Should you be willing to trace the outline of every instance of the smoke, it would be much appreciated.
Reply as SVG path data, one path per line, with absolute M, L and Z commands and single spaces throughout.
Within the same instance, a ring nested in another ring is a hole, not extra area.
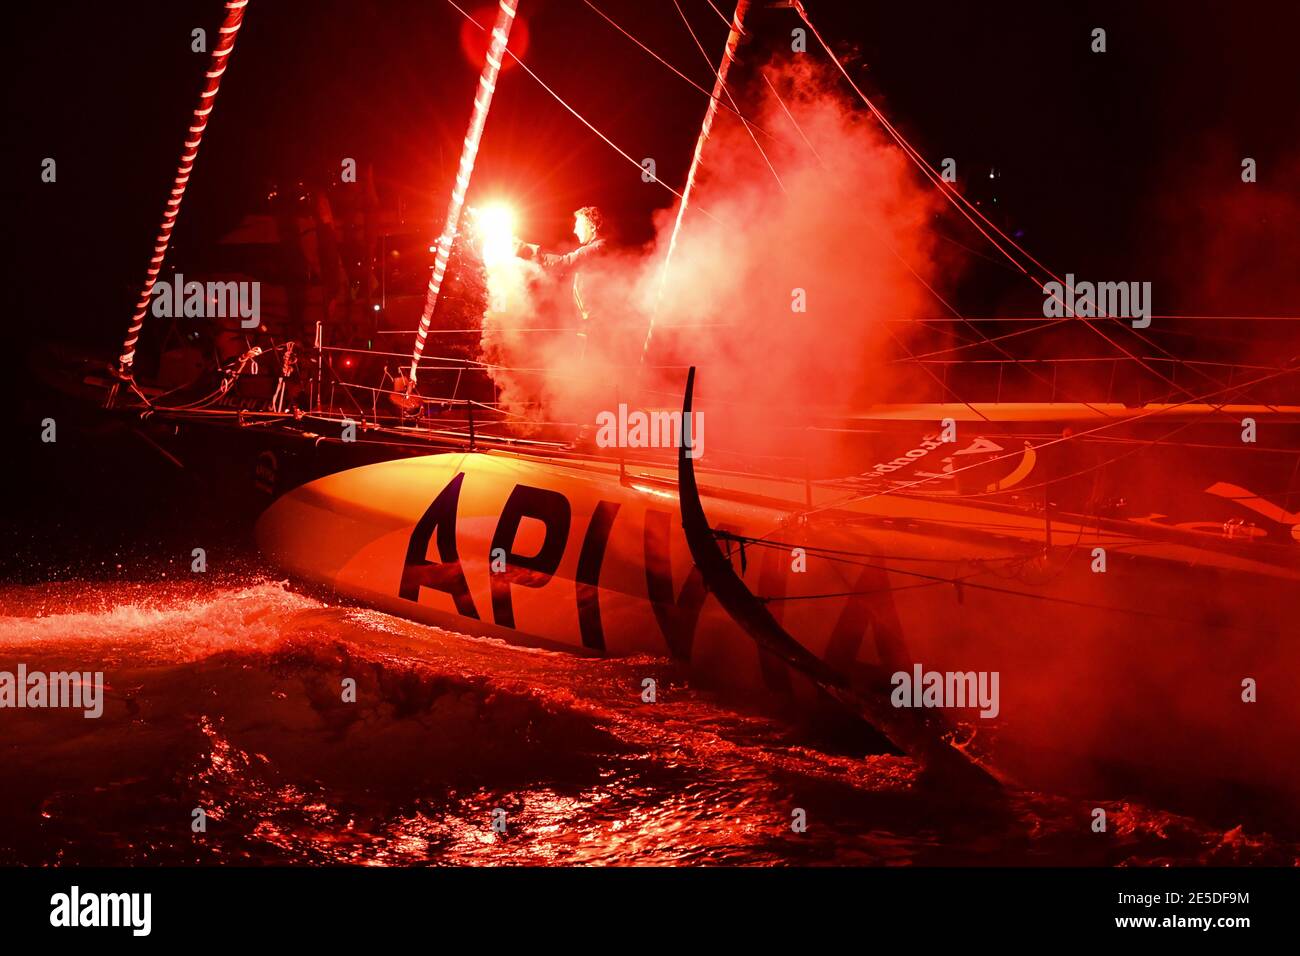
M 814 415 L 843 413 L 881 394 L 889 372 L 883 356 L 907 327 L 887 320 L 913 317 L 926 307 L 937 271 L 928 223 L 941 201 L 913 172 L 906 157 L 885 139 L 876 122 L 835 90 L 832 78 L 800 59 L 764 69 L 786 109 L 759 76 L 736 100 L 764 132 L 754 131 L 781 184 L 735 114 L 720 111 L 659 297 L 677 207 L 659 212 L 655 239 L 644 248 L 610 254 L 582 273 L 582 295 L 593 316 L 585 351 L 574 333 L 541 334 L 529 330 L 577 325 L 570 277 L 552 278 L 529 262 L 517 261 L 490 278 L 496 300 L 487 317 L 484 351 L 490 363 L 524 371 L 496 370 L 502 398 L 516 414 L 538 421 L 590 422 L 597 410 L 614 408 L 617 401 L 668 409 L 679 407 L 688 365 L 697 365 L 697 397 L 719 442 L 757 453 L 789 446 L 789 437 Z M 642 347 L 653 316 L 653 336 L 642 368 Z
M 1300 194 L 1293 186 L 1300 174 L 1300 152 L 1262 158 L 1257 181 L 1243 181 L 1241 150 L 1229 147 L 1227 134 L 1215 131 L 1191 151 L 1194 162 L 1180 156 L 1168 169 L 1165 189 L 1152 204 L 1151 217 L 1165 237 L 1156 265 L 1169 293 L 1168 310 L 1176 314 L 1246 316 L 1295 316 L 1295 302 L 1300 299 L 1300 226 Z M 1264 322 L 1247 324 L 1240 322 L 1208 331 L 1219 333 L 1197 349 L 1197 356 L 1273 365 L 1300 357 L 1300 334 L 1294 322 Z

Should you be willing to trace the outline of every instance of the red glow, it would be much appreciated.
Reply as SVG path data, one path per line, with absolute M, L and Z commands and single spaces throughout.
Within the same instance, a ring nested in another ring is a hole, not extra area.
M 470 13 L 475 22 L 484 28 L 479 30 L 468 20 L 462 19 L 460 31 L 460 44 L 462 52 L 469 64 L 477 68 L 482 67 L 490 42 L 491 30 L 496 20 L 498 5 L 492 4 L 480 6 Z M 516 16 L 509 38 L 508 51 L 522 58 L 529 46 L 530 33 L 527 22 L 522 16 Z M 505 72 L 516 66 L 515 62 L 508 56 L 503 59 L 501 70 Z

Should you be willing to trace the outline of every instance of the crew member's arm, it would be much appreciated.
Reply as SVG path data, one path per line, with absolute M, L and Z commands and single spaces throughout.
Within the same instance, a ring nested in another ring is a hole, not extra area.
M 566 270 L 576 266 L 586 259 L 594 257 L 600 252 L 604 244 L 603 239 L 597 239 L 566 254 L 561 255 L 541 254 L 540 261 L 544 267 Z
M 603 240 L 597 239 L 566 254 L 561 255 L 541 253 L 538 244 L 519 243 L 516 252 L 520 257 L 533 259 L 545 268 L 564 271 L 579 265 L 583 260 L 597 255 L 603 246 Z

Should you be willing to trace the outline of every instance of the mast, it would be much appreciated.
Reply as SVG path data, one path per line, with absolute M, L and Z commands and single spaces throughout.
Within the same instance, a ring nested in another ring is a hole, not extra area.
M 408 396 L 414 392 L 420 361 L 447 267 L 451 247 L 455 236 L 477 153 L 516 12 L 518 0 L 499 0 L 499 12 L 480 77 L 469 126 L 465 136 L 457 173 L 442 232 L 437 242 L 435 263 L 426 295 L 426 300 L 415 342 L 407 388 Z
M 749 7 L 750 0 L 737 0 L 727 39 L 689 169 L 666 255 L 661 271 L 654 305 L 644 341 L 640 365 L 644 368 L 653 333 L 655 323 L 666 285 L 669 268 L 692 192 L 705 145 L 710 135 L 720 100 L 726 91 L 726 77 L 734 59 L 736 50 L 743 34 L 743 19 Z
M 136 349 L 145 316 L 150 307 L 152 291 L 159 275 L 169 246 L 171 236 L 197 155 L 202 136 L 212 113 L 222 77 L 227 68 L 244 15 L 248 0 L 228 0 L 225 4 L 226 14 L 205 73 L 206 83 L 194 111 L 170 195 L 167 201 L 144 283 L 124 341 L 118 367 L 119 380 L 133 383 L 132 369 Z M 110 406 L 115 399 L 120 382 L 114 385 L 107 401 Z

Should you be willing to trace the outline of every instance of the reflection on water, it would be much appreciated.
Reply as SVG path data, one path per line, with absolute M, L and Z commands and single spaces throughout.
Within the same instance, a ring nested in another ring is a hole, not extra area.
M 1139 804 L 1107 802 L 1112 832 L 1102 837 L 1088 828 L 1093 802 L 1035 793 L 1012 793 L 1001 806 L 979 806 L 924 786 L 908 758 L 867 752 L 875 738 L 858 727 L 809 725 L 752 712 L 693 687 L 669 661 L 651 657 L 606 661 L 524 649 L 424 627 L 364 609 L 330 607 L 269 580 L 250 576 L 214 590 L 187 584 L 80 583 L 0 590 L 0 669 L 104 670 L 109 688 L 102 719 L 49 710 L 0 710 L 0 863 L 109 865 L 178 863 L 539 864 L 1295 864 L 1296 845 L 1241 828 L 1225 829 Z M 642 702 L 642 680 L 656 679 L 658 702 Z M 807 832 L 790 829 L 795 810 L 806 811 Z M 345 678 L 355 681 L 356 703 L 342 701 Z M 192 829 L 199 808 L 206 816 L 206 832 Z

